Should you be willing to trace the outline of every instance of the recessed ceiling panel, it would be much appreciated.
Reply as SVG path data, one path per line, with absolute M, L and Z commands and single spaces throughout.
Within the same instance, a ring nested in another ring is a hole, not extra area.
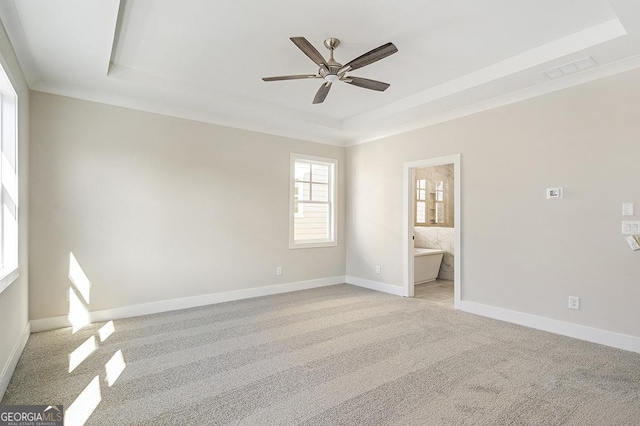
M 419 122 L 429 122 L 428 117 L 457 116 L 453 110 L 473 110 L 473 103 L 490 104 L 492 98 L 519 91 L 543 92 L 536 85 L 550 84 L 556 90 L 566 86 L 562 80 L 569 77 L 586 81 L 583 75 L 606 76 L 605 67 L 618 70 L 635 66 L 634 56 L 640 55 L 640 4 L 635 0 L 461 0 L 450 2 L 439 0 L 411 0 L 355 2 L 328 0 L 313 3 L 296 0 L 249 1 L 171 0 L 15 0 L 0 4 L 0 16 L 32 89 L 247 129 L 332 143 L 370 139 Z M 336 81 L 323 104 L 311 105 L 322 80 L 316 79 L 264 82 L 261 77 L 296 74 L 315 74 L 319 68 L 288 39 L 294 36 L 303 36 L 328 58 L 323 40 L 332 36 L 341 39 L 334 58 L 343 64 L 384 43 L 394 42 L 399 52 L 348 74 L 389 83 L 387 91 L 377 92 Z M 596 66 L 551 81 L 539 73 L 587 57 L 592 57 Z
M 480 2 L 473 0 L 455 2 L 403 0 L 392 2 L 368 2 L 365 8 L 362 3 L 328 0 L 313 5 L 295 0 L 278 0 L 266 2 L 191 0 L 183 3 L 169 0 L 138 0 L 127 2 L 114 59 L 117 64 L 146 73 L 159 75 L 290 107 L 299 108 L 342 119 L 359 114 L 485 67 L 499 61 L 609 20 L 616 17 L 607 2 L 600 0 L 559 1 L 555 0 L 487 0 Z M 290 42 L 290 36 L 305 36 L 322 54 L 329 55 L 322 42 L 327 37 L 338 37 L 342 42 L 335 52 L 336 61 L 343 63 L 390 40 L 400 49 L 397 54 L 357 71 L 353 75 L 389 82 L 391 86 L 384 94 L 336 84 L 323 105 L 310 105 L 320 83 L 314 80 L 276 82 L 264 83 L 260 77 L 276 75 L 317 73 L 318 67 Z

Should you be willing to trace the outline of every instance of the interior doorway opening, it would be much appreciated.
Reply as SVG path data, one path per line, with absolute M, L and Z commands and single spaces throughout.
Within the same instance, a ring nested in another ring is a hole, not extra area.
M 403 199 L 404 207 L 403 232 L 404 260 L 403 293 L 404 297 L 415 297 L 415 284 L 420 284 L 419 290 L 435 292 L 441 291 L 441 298 L 447 297 L 445 287 L 450 286 L 449 277 L 453 283 L 453 307 L 459 310 L 462 297 L 462 282 L 461 265 L 462 261 L 461 238 L 461 179 L 460 154 L 426 159 L 404 163 L 403 178 Z M 442 260 L 446 258 L 446 262 L 443 266 Z M 440 282 L 434 281 L 439 278 Z

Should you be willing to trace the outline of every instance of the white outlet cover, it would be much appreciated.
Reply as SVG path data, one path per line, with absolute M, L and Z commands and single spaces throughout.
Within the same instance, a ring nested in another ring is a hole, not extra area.
M 570 309 L 574 309 L 579 310 L 580 308 L 580 298 L 578 297 L 570 296 L 569 298 L 569 302 L 568 306 Z
M 634 204 L 632 203 L 623 203 L 622 211 L 622 215 L 625 216 L 633 216 L 634 214 Z

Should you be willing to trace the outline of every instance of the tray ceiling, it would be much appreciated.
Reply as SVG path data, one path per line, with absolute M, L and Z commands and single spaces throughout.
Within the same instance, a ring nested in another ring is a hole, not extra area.
M 432 0 L 405 0 L 361 3 L 326 0 L 321 4 L 289 0 L 262 2 L 191 0 L 179 2 L 164 0 L 19 0 L 3 2 L 0 15 L 32 89 L 79 98 L 251 130 L 340 145 L 360 143 L 524 99 L 640 66 L 640 5 L 634 0 L 498 0 L 445 2 Z M 342 64 L 390 40 L 398 47 L 398 53 L 350 74 L 392 84 L 386 92 L 376 92 L 336 82 L 324 104 L 310 104 L 322 81 L 313 79 L 266 83 L 261 76 L 317 73 L 317 67 L 288 38 L 303 35 L 325 56 L 329 57 L 322 40 L 333 36 L 342 40 L 334 55 Z M 542 72 L 591 57 L 594 65 L 552 79 Z

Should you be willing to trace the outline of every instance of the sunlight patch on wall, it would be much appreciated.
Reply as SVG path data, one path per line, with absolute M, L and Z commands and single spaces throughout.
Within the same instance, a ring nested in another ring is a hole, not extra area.
M 84 425 L 101 401 L 101 394 L 99 376 L 95 376 L 89 384 L 69 407 L 65 413 L 65 426 L 80 426 Z
M 91 284 L 89 280 L 81 267 L 75 257 L 73 253 L 70 253 L 69 268 L 69 278 L 76 288 L 80 293 L 88 305 L 90 302 L 90 296 Z
M 80 299 L 72 287 L 69 287 L 69 312 L 68 319 L 72 326 L 72 333 L 75 333 L 82 328 L 90 323 L 90 316 L 89 312 Z
M 71 372 L 79 365 L 90 355 L 97 349 L 97 346 L 95 336 L 92 336 L 84 342 L 69 355 L 69 372 Z

